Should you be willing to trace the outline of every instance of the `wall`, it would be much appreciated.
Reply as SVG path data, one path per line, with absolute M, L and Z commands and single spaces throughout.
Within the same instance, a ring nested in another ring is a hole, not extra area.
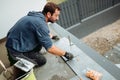
M 8 31 L 15 23 L 18 19 L 25 15 L 30 11 L 39 11 L 39 10 L 41 11 L 46 2 L 46 0 L 1 0 L 0 5 L 0 13 L 1 11 L 0 16 L 0 39 L 4 38 L 4 36 L 5 38 Z

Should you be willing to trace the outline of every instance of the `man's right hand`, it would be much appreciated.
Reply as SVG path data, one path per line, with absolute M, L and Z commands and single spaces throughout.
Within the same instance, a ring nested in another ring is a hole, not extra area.
M 72 60 L 73 58 L 73 54 L 69 53 L 71 52 L 66 52 L 64 56 L 65 57 L 69 60 Z

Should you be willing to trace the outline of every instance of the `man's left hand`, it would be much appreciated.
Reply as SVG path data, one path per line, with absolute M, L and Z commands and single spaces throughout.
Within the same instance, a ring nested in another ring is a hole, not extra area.
M 60 38 L 56 35 L 55 35 L 51 37 L 53 38 L 51 39 L 55 40 L 59 40 Z

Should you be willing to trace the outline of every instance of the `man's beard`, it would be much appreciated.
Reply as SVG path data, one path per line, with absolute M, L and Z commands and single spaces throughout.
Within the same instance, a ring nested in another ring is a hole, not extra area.
M 48 19 L 48 23 L 49 22 L 53 23 L 56 22 L 50 19 Z

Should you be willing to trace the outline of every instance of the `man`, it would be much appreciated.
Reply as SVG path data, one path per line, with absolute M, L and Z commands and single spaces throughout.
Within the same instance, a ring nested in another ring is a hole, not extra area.
M 49 22 L 53 23 L 59 19 L 60 12 L 60 8 L 55 4 L 51 2 L 48 2 L 44 7 L 42 12 L 30 12 L 25 16 L 20 19 L 9 31 L 7 35 L 6 47 L 8 52 L 8 57 L 10 61 L 11 65 L 15 63 L 17 61 L 16 57 L 18 57 L 26 59 L 30 61 L 39 66 L 41 66 L 45 64 L 46 63 L 46 59 L 40 52 L 41 48 L 44 47 L 49 53 L 60 56 L 64 56 L 69 60 L 71 60 L 73 57 L 74 56 L 70 53 L 62 50 L 57 47 L 52 43 L 51 38 L 54 39 L 59 39 L 55 36 L 50 35 L 50 32 L 47 25 L 47 22 Z

